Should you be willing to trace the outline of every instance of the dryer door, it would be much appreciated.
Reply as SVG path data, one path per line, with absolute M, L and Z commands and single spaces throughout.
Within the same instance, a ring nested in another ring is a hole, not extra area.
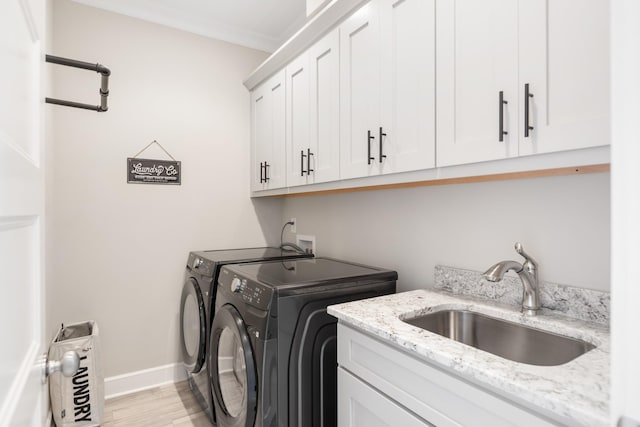
M 244 321 L 238 311 L 231 304 L 226 304 L 216 311 L 211 331 L 210 350 L 210 372 L 218 425 L 225 427 L 254 427 L 257 410 L 257 375 L 254 355 Z
M 181 346 L 183 361 L 184 365 L 189 373 L 197 373 L 202 369 L 205 360 L 206 340 L 206 314 L 205 303 L 199 286 L 194 278 L 188 278 L 184 284 L 182 292 L 181 303 Z

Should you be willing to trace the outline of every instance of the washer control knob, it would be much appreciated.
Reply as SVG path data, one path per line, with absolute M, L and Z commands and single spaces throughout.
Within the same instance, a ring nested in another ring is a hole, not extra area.
M 246 285 L 246 280 L 240 280 L 240 279 L 236 277 L 232 280 L 231 285 L 231 291 L 235 293 L 241 292 L 241 291 L 245 289 Z
M 196 257 L 194 260 L 192 265 L 194 269 L 198 269 L 203 263 L 203 259 Z

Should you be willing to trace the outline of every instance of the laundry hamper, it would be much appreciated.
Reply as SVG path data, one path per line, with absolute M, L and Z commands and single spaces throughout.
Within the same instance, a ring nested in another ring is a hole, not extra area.
M 52 374 L 49 379 L 49 384 L 52 414 L 57 427 L 73 427 L 99 426 L 103 415 L 104 407 L 104 384 L 98 326 L 94 320 L 80 323 L 63 325 L 56 335 L 49 349 L 49 360 L 60 360 L 66 351 L 76 351 L 80 358 L 80 366 L 77 372 L 71 377 L 65 377 L 59 372 Z

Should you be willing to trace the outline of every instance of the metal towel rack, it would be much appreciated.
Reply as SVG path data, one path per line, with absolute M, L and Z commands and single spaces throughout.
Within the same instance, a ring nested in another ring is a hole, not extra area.
M 106 112 L 108 109 L 107 102 L 107 98 L 109 94 L 108 86 L 108 82 L 111 71 L 106 67 L 100 64 L 96 64 L 70 59 L 50 55 L 46 55 L 46 62 L 67 66 L 95 71 L 101 74 L 101 86 L 99 90 L 101 101 L 100 105 L 95 106 L 93 105 L 82 103 L 51 98 L 45 98 L 46 103 L 92 110 L 99 112 Z

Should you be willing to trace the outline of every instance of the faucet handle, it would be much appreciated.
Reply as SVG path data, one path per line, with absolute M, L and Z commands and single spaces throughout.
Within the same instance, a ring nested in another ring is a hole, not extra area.
M 525 252 L 523 247 L 521 243 L 516 241 L 515 245 L 515 249 L 517 253 L 524 257 L 527 262 L 528 263 L 533 266 L 534 269 L 538 267 L 538 263 L 536 262 L 534 258 L 533 258 Z

